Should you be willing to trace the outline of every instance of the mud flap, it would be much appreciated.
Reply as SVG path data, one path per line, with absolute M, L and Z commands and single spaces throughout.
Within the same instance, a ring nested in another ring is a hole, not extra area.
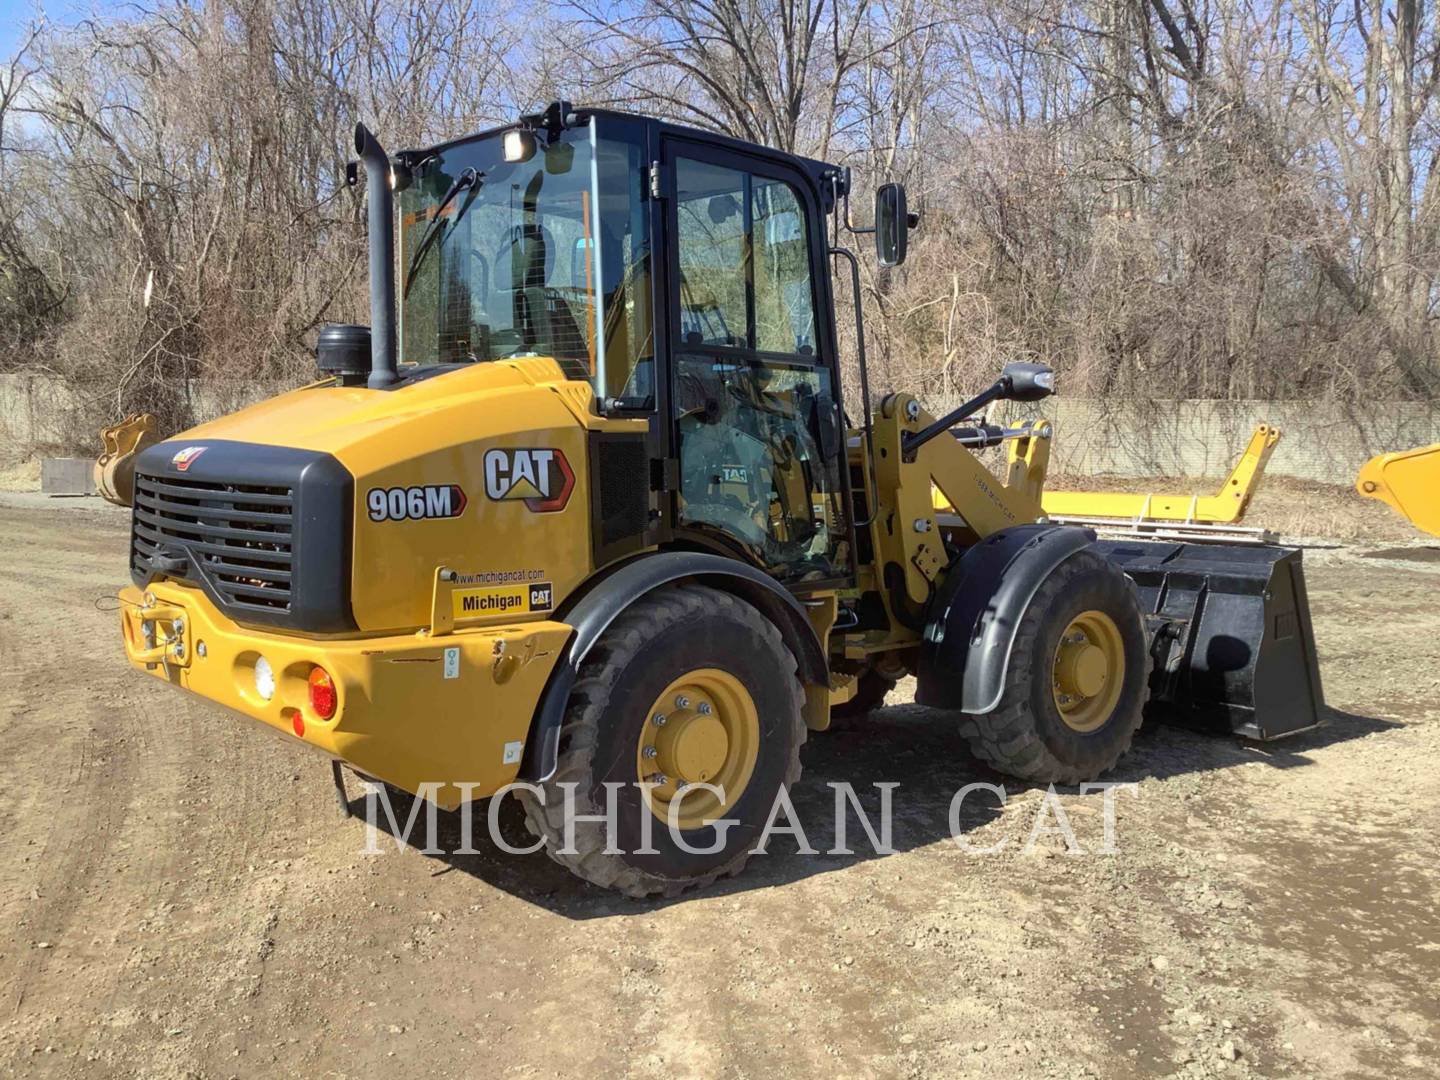
M 1151 684 L 1151 706 L 1165 718 L 1261 740 L 1273 739 L 1317 725 L 1324 708 L 1300 549 L 1282 547 L 1119 541 L 1099 541 L 1093 548 L 1124 570 L 1137 586 L 1142 609 L 1153 631 L 1152 650 L 1156 662 Z

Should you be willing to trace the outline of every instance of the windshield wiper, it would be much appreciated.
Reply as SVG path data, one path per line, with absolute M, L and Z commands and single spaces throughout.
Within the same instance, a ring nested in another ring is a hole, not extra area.
M 407 297 L 419 266 L 430 247 L 439 236 L 444 223 L 443 212 L 462 190 L 471 189 L 472 197 L 478 190 L 483 180 L 473 167 L 467 167 L 457 178 L 431 212 L 431 220 L 408 264 L 401 298 Z M 456 223 L 469 207 L 468 199 L 466 205 L 458 210 L 455 216 Z

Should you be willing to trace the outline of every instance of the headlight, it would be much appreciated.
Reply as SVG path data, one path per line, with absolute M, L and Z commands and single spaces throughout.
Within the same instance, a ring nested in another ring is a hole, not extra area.
M 515 129 L 504 133 L 502 140 L 503 157 L 507 163 L 526 162 L 535 154 L 536 140 L 533 132 L 525 129 Z
M 275 690 L 275 676 L 269 661 L 263 656 L 259 656 L 256 660 L 254 667 L 254 681 L 256 691 L 262 699 L 268 701 L 273 697 Z

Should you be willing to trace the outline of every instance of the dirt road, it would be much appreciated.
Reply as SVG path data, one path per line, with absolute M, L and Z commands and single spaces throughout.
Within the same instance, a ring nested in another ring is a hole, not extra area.
M 907 705 L 878 712 L 866 728 L 812 736 L 796 801 L 815 848 L 831 847 L 830 781 L 896 782 L 894 855 L 875 856 L 852 820 L 853 856 L 798 857 L 787 840 L 715 892 L 674 902 L 641 904 L 589 889 L 540 855 L 426 856 L 413 852 L 363 856 L 364 824 L 339 819 L 324 761 L 253 723 L 131 673 L 122 661 L 110 596 L 125 576 L 126 515 L 0 495 L 0 1072 L 44 1076 L 435 1076 L 620 1072 L 667 1077 L 784 1074 L 956 1076 L 1401 1076 L 1440 1072 L 1440 876 L 1435 825 L 1440 798 L 1440 560 L 1415 547 L 1379 557 L 1362 547 L 1311 549 L 1306 557 L 1330 716 L 1324 728 L 1272 747 L 1249 746 L 1162 727 L 1144 731 L 1114 779 L 1139 782 L 1117 798 L 1116 854 L 1102 855 L 1102 799 L 1065 793 L 1061 802 L 1085 855 L 1068 855 L 1058 834 L 1022 854 L 1043 792 L 1013 784 L 1003 812 L 985 795 L 966 800 L 960 826 L 973 847 L 1011 840 L 992 856 L 963 853 L 947 834 L 951 795 L 971 780 L 997 780 L 969 757 L 955 731 Z

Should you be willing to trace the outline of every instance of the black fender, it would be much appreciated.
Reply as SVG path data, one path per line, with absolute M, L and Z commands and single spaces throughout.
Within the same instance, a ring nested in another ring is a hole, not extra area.
M 824 647 L 799 601 L 774 579 L 746 563 L 718 555 L 696 552 L 659 552 L 640 555 L 592 577 L 557 610 L 554 618 L 574 628 L 551 674 L 532 720 L 518 779 L 539 782 L 548 779 L 556 770 L 559 736 L 566 704 L 583 659 L 615 618 L 637 600 L 661 586 L 681 580 L 693 580 L 733 594 L 749 602 L 777 626 L 795 657 L 802 682 L 811 685 L 828 686 L 828 666 Z
M 1020 619 L 1043 582 L 1066 559 L 1095 541 L 1095 532 L 1080 527 L 1039 524 L 1026 524 L 1000 530 L 969 548 L 951 564 L 929 608 L 917 673 L 917 702 L 929 706 L 959 710 L 976 715 L 988 713 L 998 706 Z

